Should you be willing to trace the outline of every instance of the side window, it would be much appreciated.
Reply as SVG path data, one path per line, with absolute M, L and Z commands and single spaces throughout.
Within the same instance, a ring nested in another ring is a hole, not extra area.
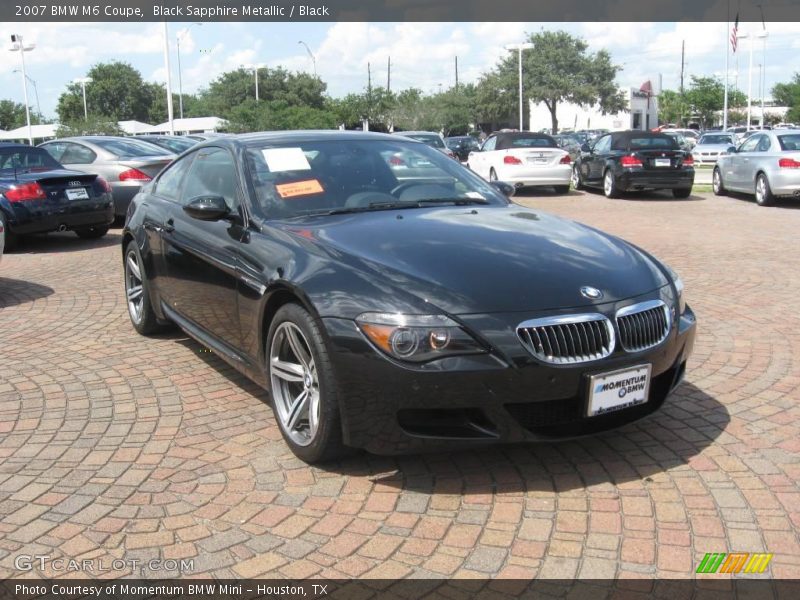
M 491 151 L 495 150 L 496 142 L 497 142 L 497 138 L 493 136 L 493 137 L 488 138 L 484 143 L 483 147 L 483 151 Z
M 220 196 L 224 198 L 231 211 L 237 211 L 240 205 L 237 182 L 237 172 L 233 158 L 227 150 L 221 148 L 209 147 L 196 151 L 196 157 L 189 170 L 184 188 L 181 197 L 181 204 L 186 204 L 194 198 L 206 195 Z
M 63 162 L 61 158 L 64 153 L 65 149 L 65 144 L 62 142 L 54 142 L 50 143 L 39 146 L 50 154 L 56 161 Z
M 606 153 L 610 150 L 611 144 L 611 135 L 606 135 L 599 139 L 595 145 L 593 151 L 596 153 Z
M 770 138 L 766 135 L 761 135 L 756 150 L 760 152 L 768 152 L 771 146 L 771 142 Z
M 759 136 L 752 136 L 745 141 L 740 147 L 739 152 L 751 152 L 755 151 L 755 149 L 759 141 Z
M 95 161 L 97 155 L 90 149 L 82 145 L 66 142 L 64 143 L 65 149 L 59 161 L 63 164 L 89 164 Z
M 163 198 L 174 201 L 178 201 L 181 183 L 195 155 L 195 152 L 177 161 L 173 162 L 157 179 L 154 189 L 154 193 Z

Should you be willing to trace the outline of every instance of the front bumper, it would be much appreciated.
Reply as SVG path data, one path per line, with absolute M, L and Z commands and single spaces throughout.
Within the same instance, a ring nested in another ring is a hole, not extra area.
M 688 307 L 683 316 L 676 320 L 666 340 L 651 350 L 630 354 L 619 349 L 606 359 L 573 365 L 550 365 L 539 362 L 525 352 L 520 344 L 516 355 L 509 360 L 502 346 L 496 354 L 444 359 L 424 370 L 412 369 L 394 363 L 376 352 L 351 320 L 323 318 L 331 345 L 331 357 L 337 378 L 345 443 L 378 454 L 394 454 L 429 451 L 479 444 L 512 443 L 564 439 L 611 429 L 639 419 L 657 410 L 681 380 L 694 344 L 696 324 L 694 315 Z M 601 416 L 587 417 L 588 376 L 647 363 L 652 365 L 650 394 L 647 403 Z M 484 315 L 487 324 L 493 318 Z

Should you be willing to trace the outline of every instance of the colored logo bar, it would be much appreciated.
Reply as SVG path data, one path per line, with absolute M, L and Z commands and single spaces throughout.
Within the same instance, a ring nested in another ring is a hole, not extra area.
M 696 573 L 714 574 L 719 573 L 763 573 L 767 568 L 773 556 L 773 553 L 706 553 L 697 568 Z

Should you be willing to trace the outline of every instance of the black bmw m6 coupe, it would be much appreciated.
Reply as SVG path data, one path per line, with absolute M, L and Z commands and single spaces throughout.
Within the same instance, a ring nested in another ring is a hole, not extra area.
M 514 188 L 499 181 L 490 184 L 435 149 L 403 137 L 359 132 L 301 131 L 230 136 L 201 143 L 165 169 L 131 202 L 124 231 L 122 253 L 127 304 L 134 328 L 146 335 L 172 322 L 270 391 L 276 420 L 292 452 L 309 463 L 334 458 L 351 446 L 382 454 L 424 451 L 461 445 L 568 438 L 617 427 L 656 411 L 683 377 L 695 336 L 695 316 L 684 300 L 682 282 L 674 272 L 642 249 L 586 226 L 514 204 L 508 198 Z

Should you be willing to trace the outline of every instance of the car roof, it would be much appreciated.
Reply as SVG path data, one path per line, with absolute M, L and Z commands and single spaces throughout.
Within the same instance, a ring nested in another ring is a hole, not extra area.
M 0 149 L 7 148 L 35 148 L 35 146 L 31 146 L 26 144 L 15 142 L 0 142 Z
M 394 135 L 430 135 L 440 137 L 439 133 L 431 131 L 425 131 L 419 130 L 417 131 L 405 131 L 393 132 Z
M 343 140 L 364 141 L 369 140 L 380 141 L 380 140 L 397 142 L 396 136 L 374 132 L 327 130 L 298 130 L 294 131 L 280 131 L 240 134 L 236 136 L 223 136 L 203 143 L 211 145 L 226 144 L 235 145 L 239 142 L 249 145 L 254 145 L 260 142 L 300 142 L 335 140 Z M 403 132 L 399 135 L 410 133 L 431 133 L 429 132 Z M 413 140 L 408 141 L 418 143 Z

